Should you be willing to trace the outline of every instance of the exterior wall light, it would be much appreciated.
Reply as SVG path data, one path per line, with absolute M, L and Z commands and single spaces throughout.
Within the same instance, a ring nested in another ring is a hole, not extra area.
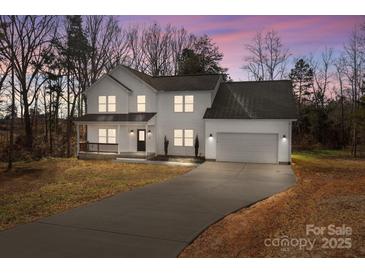
M 212 133 L 210 133 L 209 138 L 210 139 L 214 138 L 213 137 Z
M 287 139 L 285 134 L 282 136 L 282 139 L 285 143 L 286 139 Z
M 134 134 L 134 130 L 130 130 L 130 134 Z
M 150 129 L 149 131 L 148 129 L 148 135 L 151 135 L 152 134 Z

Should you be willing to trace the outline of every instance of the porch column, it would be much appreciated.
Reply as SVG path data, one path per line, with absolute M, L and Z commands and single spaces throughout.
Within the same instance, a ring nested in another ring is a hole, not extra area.
M 80 151 L 80 132 L 79 128 L 80 126 L 78 122 L 76 126 L 77 140 L 77 155 L 75 156 L 78 156 Z
M 118 123 L 117 130 L 117 139 L 118 147 L 117 145 L 118 149 L 118 154 L 120 154 L 120 126 Z
M 148 151 L 147 153 L 148 143 L 147 144 L 148 136 L 148 126 L 146 122 L 145 129 L 145 138 L 146 142 L 145 155 L 147 159 L 148 155 Z

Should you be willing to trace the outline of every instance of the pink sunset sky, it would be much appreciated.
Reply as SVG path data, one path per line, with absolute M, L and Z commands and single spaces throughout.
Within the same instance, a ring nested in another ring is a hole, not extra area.
M 276 30 L 282 38 L 283 44 L 288 48 L 292 54 L 293 58 L 310 54 L 317 54 L 326 47 L 333 48 L 337 54 L 341 51 L 344 44 L 349 37 L 355 25 L 359 25 L 365 22 L 365 16 L 119 16 L 119 20 L 123 25 L 136 24 L 148 24 L 156 21 L 162 25 L 171 24 L 175 26 L 184 27 L 189 31 L 197 35 L 208 34 L 219 47 L 224 54 L 222 65 L 228 68 L 228 72 L 234 80 L 247 80 L 247 73 L 241 69 L 244 62 L 244 58 L 247 54 L 244 45 L 250 42 L 255 32 L 265 30 Z

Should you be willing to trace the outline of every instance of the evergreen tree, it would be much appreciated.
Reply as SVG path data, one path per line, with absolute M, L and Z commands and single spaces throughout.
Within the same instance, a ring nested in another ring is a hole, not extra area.
M 178 75 L 195 74 L 223 74 L 226 80 L 226 75 L 227 69 L 220 66 L 220 62 L 222 61 L 223 57 L 223 53 L 220 52 L 218 47 L 212 42 L 211 38 L 205 35 L 196 40 L 193 44 L 192 48 L 188 48 L 184 49 L 179 59 L 179 68 Z
M 293 83 L 293 87 L 298 104 L 299 110 L 300 110 L 302 105 L 305 101 L 309 99 L 310 94 L 309 90 L 312 86 L 313 82 L 313 70 L 308 63 L 306 63 L 303 59 L 299 59 L 296 63 L 294 68 L 290 71 L 289 77 L 292 81 Z
M 298 134 L 296 135 L 301 136 L 304 130 L 309 128 L 309 121 L 313 121 L 313 117 L 309 114 L 311 114 L 310 108 L 303 108 L 303 104 L 309 101 L 311 95 L 310 90 L 313 84 L 313 70 L 308 63 L 303 60 L 304 59 L 299 59 L 296 63 L 294 68 L 290 71 L 289 77 L 292 81 L 294 94 L 296 98 L 298 107 L 298 112 L 299 116 L 297 121 L 294 127 L 294 134 Z

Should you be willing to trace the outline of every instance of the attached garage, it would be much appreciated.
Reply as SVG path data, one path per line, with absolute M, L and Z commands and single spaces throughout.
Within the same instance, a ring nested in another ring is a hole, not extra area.
M 212 103 L 212 107 L 207 109 L 204 115 L 205 123 L 205 155 L 206 159 L 221 161 L 259 163 L 285 163 L 287 164 L 291 162 L 291 136 L 292 122 L 296 120 L 297 114 L 295 100 L 293 95 L 291 81 L 283 81 L 236 82 L 221 83 Z
M 216 150 L 216 160 L 219 161 L 237 162 L 258 163 L 278 163 L 278 134 L 248 133 L 217 133 Z

